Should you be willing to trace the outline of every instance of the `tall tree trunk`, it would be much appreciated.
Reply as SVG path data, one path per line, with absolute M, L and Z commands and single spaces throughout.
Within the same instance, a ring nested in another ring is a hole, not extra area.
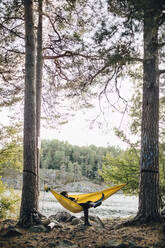
M 34 31 L 33 8 L 33 0 L 24 0 L 25 18 L 25 54 L 26 52 L 25 59 L 25 91 L 24 114 L 24 157 L 23 178 L 22 199 L 21 203 L 20 220 L 22 219 L 26 211 L 31 211 L 33 208 L 38 209 L 38 202 L 37 181 L 37 173 L 36 140 L 36 102 L 35 79 L 35 38 Z
M 42 1 L 44 0 L 39 0 L 38 3 L 38 11 L 39 15 L 38 20 L 37 39 L 37 53 L 36 72 L 36 133 L 37 151 L 37 168 L 38 182 L 38 186 L 37 190 L 39 195 L 40 187 L 39 177 L 40 159 L 40 128 L 41 110 L 41 99 L 42 81 L 42 70 L 43 66 L 42 47 Z
M 141 145 L 141 158 L 140 167 L 141 171 L 140 178 L 139 208 L 138 214 L 135 219 L 142 221 L 140 222 L 156 221 L 160 221 L 160 215 L 159 211 L 160 205 L 159 182 L 159 139 L 158 141 L 159 133 L 159 86 L 158 63 L 158 27 L 155 13 L 149 11 L 145 13 L 144 22 L 144 52 L 143 75 L 143 95 L 142 118 Z

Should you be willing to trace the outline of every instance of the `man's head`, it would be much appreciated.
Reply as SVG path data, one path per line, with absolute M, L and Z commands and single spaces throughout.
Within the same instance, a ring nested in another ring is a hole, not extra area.
M 59 193 L 65 197 L 68 197 L 68 192 L 66 191 L 61 191 L 63 192 Z

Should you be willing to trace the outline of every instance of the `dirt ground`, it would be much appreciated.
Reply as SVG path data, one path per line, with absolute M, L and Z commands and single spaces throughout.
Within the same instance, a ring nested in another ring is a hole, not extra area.
M 105 227 L 95 224 L 85 228 L 79 225 L 74 226 L 67 223 L 63 223 L 61 227 L 57 227 L 52 230 L 48 232 L 41 232 L 37 233 L 31 232 L 25 229 L 17 229 L 23 234 L 18 236 L 4 237 L 3 236 L 4 229 L 6 229 L 10 226 L 15 226 L 17 222 L 12 220 L 0 221 L 0 248 L 47 248 L 52 247 L 62 248 L 66 247 L 77 248 L 85 248 L 89 247 L 96 248 L 120 247 L 141 248 L 139 247 L 152 248 L 165 248 L 165 232 L 163 224 L 155 224 L 136 226 L 129 226 L 125 227 L 121 225 L 125 220 L 114 219 L 108 220 L 102 220 Z

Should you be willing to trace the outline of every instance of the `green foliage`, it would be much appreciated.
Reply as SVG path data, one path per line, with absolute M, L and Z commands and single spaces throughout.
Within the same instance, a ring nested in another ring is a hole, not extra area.
M 4 170 L 2 169 L 7 167 L 14 168 L 20 170 L 22 167 L 22 139 L 20 135 L 21 128 L 20 125 L 16 124 L 14 125 L 16 126 L 2 126 L 1 124 L 0 131 L 0 171 Z
M 20 136 L 20 133 L 21 129 L 20 125 L 16 124 L 17 125 L 9 126 L 2 126 L 1 124 L 0 133 L 0 173 L 3 173 L 3 170 L 7 168 L 13 168 L 17 170 L 21 170 L 22 166 L 22 140 Z M 8 218 L 10 217 L 15 218 L 19 215 L 18 211 L 19 207 L 18 206 L 20 203 L 20 197 L 15 193 L 13 189 L 11 189 L 7 188 L 7 186 L 3 184 L 2 180 L 0 178 L 0 218 Z
M 105 182 L 111 185 L 114 184 L 118 184 L 127 183 L 126 187 L 122 190 L 126 193 L 132 194 L 136 194 L 138 192 L 139 172 L 139 158 L 135 152 L 131 149 L 124 152 L 119 156 L 114 158 L 111 154 L 107 154 L 105 158 L 104 157 L 104 162 L 102 166 L 102 168 L 99 172 L 100 176 L 102 176 Z
M 19 195 L 15 193 L 13 189 L 8 189 L 3 183 L 0 177 L 0 219 L 13 218 L 17 218 L 19 214 L 18 210 L 19 208 L 20 203 L 20 199 Z
M 66 142 L 63 142 L 56 140 L 47 141 L 49 140 L 44 140 L 42 141 L 41 152 L 41 168 L 55 169 L 58 170 L 62 168 L 64 169 L 62 171 L 69 173 L 72 173 L 74 180 L 78 180 L 74 178 L 77 174 L 77 178 L 82 176 L 86 176 L 90 179 L 99 179 L 98 170 L 101 166 L 103 161 L 103 157 L 106 156 L 106 153 L 111 152 L 111 153 L 114 157 L 118 156 L 121 152 L 122 151 L 118 148 L 112 147 L 103 148 L 105 147 L 97 147 L 93 145 L 86 147 L 73 146 Z

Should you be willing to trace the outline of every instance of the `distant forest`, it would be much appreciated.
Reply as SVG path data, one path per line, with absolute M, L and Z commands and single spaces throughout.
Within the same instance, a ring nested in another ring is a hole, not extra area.
M 84 176 L 92 180 L 97 179 L 97 181 L 100 177 L 97 170 L 102 168 L 103 161 L 107 154 L 109 154 L 113 157 L 117 157 L 124 152 L 119 147 L 109 146 L 107 148 L 103 147 L 97 147 L 93 145 L 80 147 L 78 146 L 72 145 L 67 142 L 63 142 L 58 140 L 42 140 L 41 147 L 41 158 L 40 167 L 46 169 L 54 169 L 64 173 L 68 173 L 68 181 L 69 179 L 69 175 L 73 174 L 75 180 L 83 176 Z

